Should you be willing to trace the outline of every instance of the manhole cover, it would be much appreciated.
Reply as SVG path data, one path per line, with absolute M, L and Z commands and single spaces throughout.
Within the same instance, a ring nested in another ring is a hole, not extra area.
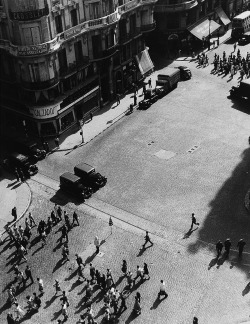
M 188 153 L 193 153 L 200 147 L 197 145 L 195 145 L 186 152 Z
M 176 154 L 175 152 L 163 150 L 159 150 L 161 151 L 156 152 L 154 155 L 161 159 L 167 160 L 175 156 Z

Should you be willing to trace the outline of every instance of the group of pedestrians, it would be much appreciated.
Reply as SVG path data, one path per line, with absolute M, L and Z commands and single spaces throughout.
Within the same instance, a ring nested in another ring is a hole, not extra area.
M 250 53 L 248 53 L 245 57 L 241 55 L 240 49 L 238 49 L 236 54 L 233 53 L 236 51 L 236 46 L 234 46 L 234 52 L 231 52 L 228 56 L 224 50 L 222 57 L 215 53 L 213 63 L 214 67 L 213 71 L 216 73 L 220 73 L 226 75 L 230 74 L 231 79 L 237 74 L 238 70 L 240 75 L 239 77 L 239 81 L 241 81 L 244 77 L 249 79 L 250 75 Z
M 219 258 L 222 253 L 223 247 L 224 247 L 225 251 L 225 257 L 227 258 L 229 255 L 232 244 L 230 238 L 227 238 L 224 243 L 224 245 L 223 244 L 221 240 L 219 240 L 216 244 L 217 258 Z M 242 255 L 244 248 L 246 244 L 246 241 L 245 243 L 244 239 L 240 239 L 237 244 L 238 252 L 239 257 L 242 257 Z

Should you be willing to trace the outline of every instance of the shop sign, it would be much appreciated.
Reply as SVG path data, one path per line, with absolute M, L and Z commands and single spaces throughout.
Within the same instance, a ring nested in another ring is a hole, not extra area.
M 76 26 L 72 28 L 67 31 L 64 32 L 64 38 L 67 39 L 72 37 L 80 33 L 81 31 L 81 26 L 79 25 L 77 26 Z
M 10 11 L 9 14 L 10 14 L 10 18 L 11 20 L 26 21 L 38 19 L 44 16 L 49 14 L 49 11 L 47 5 L 45 8 L 33 10 L 31 11 L 18 12 L 14 12 Z
M 23 56 L 36 55 L 46 53 L 48 52 L 48 44 L 41 44 L 43 45 L 38 45 L 22 46 L 18 47 L 18 54 L 19 56 Z
M 60 105 L 56 105 L 56 106 L 45 107 L 41 107 L 31 108 L 31 112 L 36 119 L 45 119 L 57 116 L 57 113 L 59 109 Z

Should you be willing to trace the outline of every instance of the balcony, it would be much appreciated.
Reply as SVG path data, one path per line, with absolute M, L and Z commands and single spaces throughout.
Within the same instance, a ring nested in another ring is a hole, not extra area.
M 117 48 L 117 44 L 105 50 L 98 52 L 100 53 L 95 53 L 95 54 L 92 60 L 90 61 L 96 61 L 105 59 L 110 57 L 114 55 L 118 50 Z
M 136 37 L 141 35 L 141 27 L 136 27 L 135 30 L 128 32 L 130 33 L 121 34 L 120 37 L 119 43 L 122 44 L 123 44 L 130 41 L 131 40 Z
M 176 12 L 180 12 L 184 11 L 189 10 L 198 5 L 198 1 L 196 0 L 191 0 L 182 3 L 178 3 L 169 5 L 161 4 L 161 2 L 155 5 L 154 11 L 157 12 L 170 12 L 168 13 Z
M 43 90 L 48 89 L 52 87 L 53 87 L 59 83 L 59 78 L 57 77 L 54 78 L 49 80 L 44 81 L 28 82 L 21 80 L 21 85 L 24 89 L 29 90 L 34 90 L 32 91 L 39 90 Z
M 70 63 L 69 66 L 65 66 L 65 67 L 59 69 L 59 71 L 60 77 L 64 78 L 79 71 L 87 65 L 89 64 L 89 57 L 87 56 L 83 56 L 81 60 L 78 62 Z
M 141 27 L 141 31 L 142 33 L 149 32 L 153 31 L 156 27 L 156 22 L 152 22 L 154 23 L 143 25 Z

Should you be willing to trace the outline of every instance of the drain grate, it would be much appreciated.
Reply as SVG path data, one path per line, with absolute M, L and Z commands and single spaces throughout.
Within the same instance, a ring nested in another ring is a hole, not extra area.
M 194 145 L 192 148 L 187 151 L 187 153 L 193 153 L 200 147 L 198 145 Z

